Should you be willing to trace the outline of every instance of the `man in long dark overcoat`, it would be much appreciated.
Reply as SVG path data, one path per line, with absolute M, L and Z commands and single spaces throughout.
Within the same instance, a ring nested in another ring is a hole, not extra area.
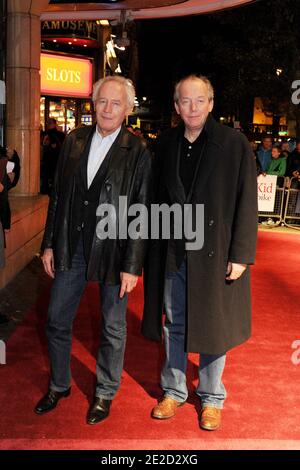
M 257 232 L 257 193 L 256 170 L 251 149 L 244 134 L 216 122 L 212 116 L 214 90 L 206 77 L 189 76 L 176 85 L 174 97 L 176 110 L 183 120 L 183 124 L 169 130 L 162 135 L 158 144 L 155 158 L 156 172 L 157 202 L 183 206 L 188 203 L 194 208 L 199 204 L 204 205 L 204 245 L 198 249 L 187 249 L 187 240 L 167 240 L 153 241 L 149 258 L 150 262 L 145 277 L 145 306 L 142 330 L 147 337 L 158 340 L 162 334 L 162 311 L 166 313 L 164 332 L 166 359 L 161 375 L 161 386 L 164 392 L 163 399 L 152 409 L 152 418 L 165 419 L 174 416 L 177 407 L 185 403 L 188 395 L 186 380 L 187 352 L 200 353 L 199 382 L 196 392 L 201 399 L 200 427 L 207 430 L 215 430 L 220 426 L 222 409 L 226 394 L 222 379 L 227 351 L 244 342 L 251 336 L 250 265 L 254 263 Z

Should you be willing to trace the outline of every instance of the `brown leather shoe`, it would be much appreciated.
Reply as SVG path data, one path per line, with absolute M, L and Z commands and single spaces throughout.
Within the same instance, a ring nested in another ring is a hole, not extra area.
M 220 427 L 221 423 L 221 412 L 222 410 L 218 408 L 209 406 L 205 406 L 207 407 L 202 408 L 200 418 L 200 426 L 202 429 L 211 431 L 216 430 Z
M 174 416 L 178 407 L 182 406 L 185 402 L 179 402 L 174 399 L 170 397 L 164 397 L 152 410 L 151 415 L 153 418 L 160 419 L 168 419 Z

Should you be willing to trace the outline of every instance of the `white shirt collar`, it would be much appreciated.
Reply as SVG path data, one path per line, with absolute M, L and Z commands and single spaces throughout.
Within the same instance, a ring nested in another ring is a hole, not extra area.
M 96 127 L 96 133 L 98 137 L 102 140 L 107 139 L 109 141 L 114 141 L 119 133 L 121 129 L 121 126 L 120 126 L 112 133 L 108 135 L 103 137 L 100 132 L 97 124 Z

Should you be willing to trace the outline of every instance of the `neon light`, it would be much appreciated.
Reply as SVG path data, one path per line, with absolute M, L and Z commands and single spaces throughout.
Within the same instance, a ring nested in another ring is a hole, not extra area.
M 86 98 L 91 96 L 92 90 L 92 64 L 90 60 L 69 57 L 65 57 L 49 54 L 41 54 L 41 93 L 48 95 L 57 95 L 75 97 L 81 97 Z

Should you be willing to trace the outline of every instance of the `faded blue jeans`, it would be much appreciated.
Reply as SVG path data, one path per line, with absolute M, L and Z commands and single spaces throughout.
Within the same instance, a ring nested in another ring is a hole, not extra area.
M 188 392 L 186 382 L 186 371 L 188 355 L 185 351 L 186 288 L 186 261 L 184 261 L 181 266 L 178 272 L 172 273 L 167 273 L 165 280 L 164 300 L 166 313 L 166 320 L 164 329 L 166 360 L 161 375 L 161 386 L 164 392 L 164 396 L 168 396 L 180 402 L 185 402 L 188 396 Z M 218 408 L 223 408 L 223 404 L 226 397 L 226 391 L 222 381 L 222 376 L 225 365 L 226 355 L 216 355 L 200 354 L 200 363 L 198 372 L 199 378 L 199 382 L 196 392 L 201 399 L 202 407 L 211 406 Z
M 72 260 L 72 266 L 70 270 L 63 272 L 56 272 L 55 279 L 53 283 L 48 313 L 48 320 L 46 329 L 51 370 L 50 383 L 50 388 L 60 392 L 64 391 L 70 387 L 71 379 L 71 371 L 70 367 L 72 336 L 72 325 L 84 290 L 87 282 L 86 277 L 87 264 L 84 255 L 82 237 L 78 244 L 76 252 Z M 107 399 L 113 399 L 120 385 L 126 342 L 126 313 L 128 296 L 119 299 L 120 285 L 112 286 L 100 285 L 102 309 L 102 329 L 99 348 L 97 356 L 96 370 L 97 382 L 95 396 Z

